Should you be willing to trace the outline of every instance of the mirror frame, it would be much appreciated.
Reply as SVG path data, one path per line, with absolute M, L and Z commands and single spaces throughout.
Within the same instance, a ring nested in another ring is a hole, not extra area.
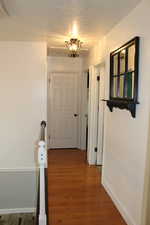
M 136 113 L 136 104 L 138 104 L 138 84 L 139 64 L 139 43 L 140 37 L 136 37 L 131 40 L 119 48 L 114 51 L 110 53 L 110 85 L 109 96 L 109 100 L 107 100 L 107 105 L 112 113 L 114 107 L 116 107 L 122 109 L 126 109 L 130 111 L 133 118 L 134 117 L 135 119 Z M 128 51 L 131 46 L 135 46 L 134 64 L 134 68 L 132 71 L 128 69 Z M 125 72 L 121 74 L 120 71 L 120 54 L 123 50 L 124 51 L 125 57 Z M 127 79 L 129 82 L 129 76 L 130 74 L 131 83 L 133 86 L 132 92 L 132 96 L 128 97 L 127 94 L 129 90 L 129 83 L 127 83 Z M 123 78 L 123 97 L 118 97 L 118 96 L 120 92 L 120 79 L 121 75 Z M 115 75 L 113 74 L 114 70 L 114 57 L 116 54 L 118 59 L 117 64 L 117 74 Z M 113 97 L 114 91 L 114 83 L 113 81 L 116 76 L 117 80 L 116 78 L 117 89 L 115 89 L 117 97 Z M 134 80 L 133 77 L 133 73 L 134 75 Z

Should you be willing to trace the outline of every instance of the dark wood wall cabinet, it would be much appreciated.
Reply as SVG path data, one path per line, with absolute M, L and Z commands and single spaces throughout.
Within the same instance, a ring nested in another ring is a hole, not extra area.
M 107 106 L 108 106 L 111 112 L 112 112 L 114 107 L 120 108 L 121 109 L 125 109 L 130 111 L 133 118 L 134 117 L 135 119 L 136 113 L 136 104 L 138 104 L 138 77 L 139 57 L 139 37 L 136 37 L 118 49 L 110 53 L 110 98 L 107 102 Z

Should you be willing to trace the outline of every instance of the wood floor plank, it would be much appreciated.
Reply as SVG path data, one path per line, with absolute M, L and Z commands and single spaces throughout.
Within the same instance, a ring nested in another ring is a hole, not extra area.
M 78 150 L 70 150 L 49 150 L 48 157 L 48 192 L 49 197 L 48 201 L 49 207 L 49 225 L 126 225 L 126 224 L 110 198 L 104 189 L 100 182 L 100 171 L 94 166 L 89 166 L 86 162 L 86 157 L 85 152 Z

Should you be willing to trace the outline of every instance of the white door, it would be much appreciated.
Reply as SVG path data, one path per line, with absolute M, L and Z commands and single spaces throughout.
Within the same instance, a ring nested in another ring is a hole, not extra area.
M 77 101 L 77 80 L 78 74 L 76 73 L 51 73 L 50 75 L 48 103 L 49 107 L 48 114 L 48 134 L 49 142 L 48 147 L 51 148 L 76 148 L 77 146 L 77 131 L 78 125 L 77 127 L 78 122 Z
M 87 157 L 89 164 L 91 164 L 102 165 L 103 153 L 103 143 L 104 123 L 104 101 L 103 103 L 104 95 L 104 67 L 102 66 L 91 66 L 89 72 L 90 70 L 90 77 L 89 94 L 89 98 L 88 119 L 88 148 Z

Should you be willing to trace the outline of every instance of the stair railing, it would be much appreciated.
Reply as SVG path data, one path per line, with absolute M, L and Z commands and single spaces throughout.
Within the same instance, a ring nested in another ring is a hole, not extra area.
M 38 179 L 39 177 L 38 190 L 38 197 L 37 210 L 36 221 L 36 225 L 48 225 L 48 196 L 47 171 L 47 151 L 46 146 L 45 133 L 46 123 L 47 122 L 43 121 L 41 123 L 41 135 L 40 140 L 38 144 L 38 158 L 39 172 Z

